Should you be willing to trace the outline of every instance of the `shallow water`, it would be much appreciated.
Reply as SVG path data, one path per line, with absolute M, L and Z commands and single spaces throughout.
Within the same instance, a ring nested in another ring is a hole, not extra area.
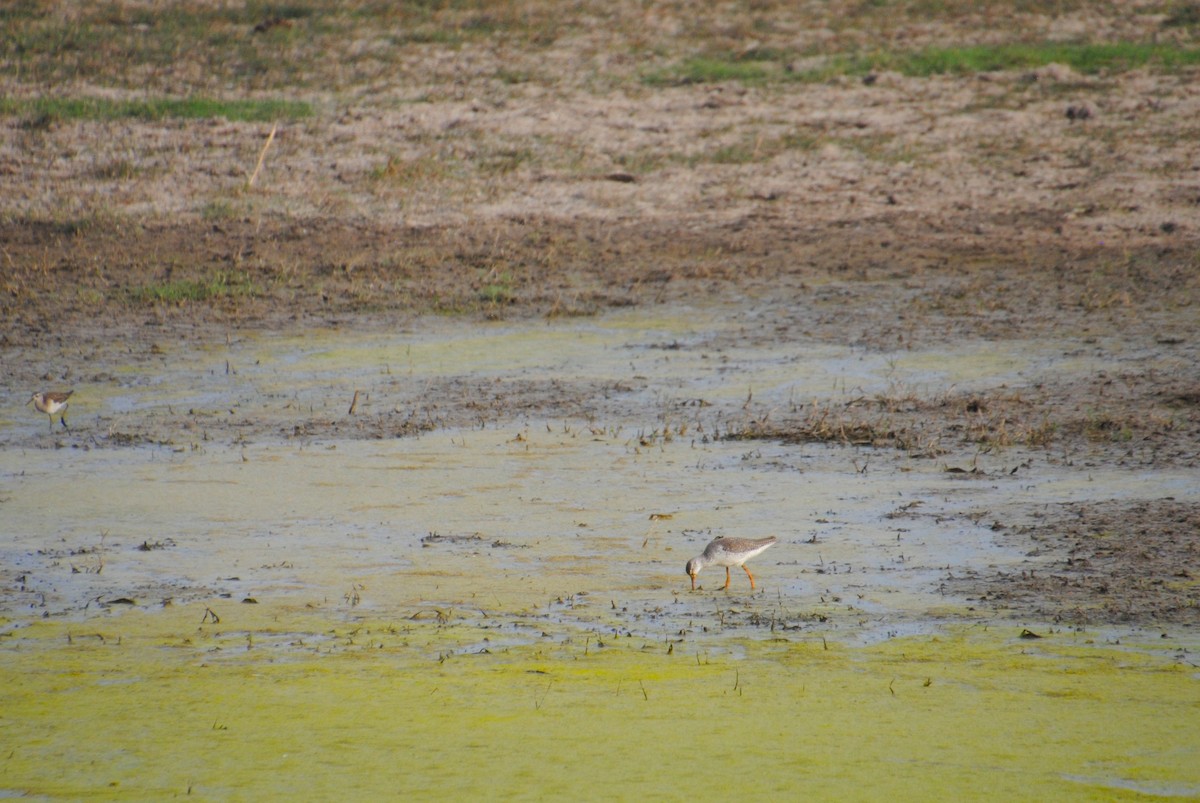
M 471 427 L 387 440 L 270 437 L 170 448 L 0 450 L 4 524 L 0 602 L 1 795 L 156 798 L 187 793 L 232 798 L 474 794 L 572 798 L 805 792 L 816 798 L 1096 798 L 1200 795 L 1195 760 L 1200 683 L 1188 643 L 1133 629 L 1065 631 L 1043 622 L 997 621 L 938 588 L 949 574 L 1037 570 L 1039 562 L 992 528 L 1048 504 L 1077 499 L 1184 496 L 1195 483 L 1186 472 L 1074 468 L 1019 452 L 973 456 L 987 476 L 947 474 L 937 462 L 851 448 L 706 440 L 702 407 L 683 434 L 647 438 L 680 399 L 790 403 L 918 385 L 925 392 L 1092 365 L 1063 344 L 1029 344 L 998 354 L 994 343 L 934 354 L 875 355 L 826 346 L 731 347 L 722 337 L 745 321 L 693 310 L 651 319 L 633 314 L 583 322 L 475 327 L 439 320 L 412 332 L 255 337 L 172 356 L 154 373 L 138 367 L 120 392 L 90 395 L 73 421 L 144 415 L 171 421 L 177 407 L 275 419 L 282 433 L 301 408 L 342 416 L 354 389 L 366 390 L 362 413 L 417 404 L 422 385 L 458 375 L 481 387 L 491 380 L 580 381 L 627 387 L 585 420 L 544 420 L 529 410 Z M 781 542 L 752 563 L 757 591 L 736 568 L 728 593 L 720 569 L 708 569 L 694 593 L 682 565 L 716 535 L 774 535 Z M 1045 638 L 1017 638 L 1025 627 Z

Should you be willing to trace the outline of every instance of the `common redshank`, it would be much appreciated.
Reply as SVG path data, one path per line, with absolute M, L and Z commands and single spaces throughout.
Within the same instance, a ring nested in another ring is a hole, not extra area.
M 709 543 L 702 554 L 686 563 L 686 571 L 692 581 L 692 590 L 696 589 L 696 578 L 703 568 L 710 565 L 726 567 L 726 580 L 723 589 L 728 589 L 730 584 L 730 566 L 742 566 L 750 580 L 751 589 L 755 588 L 754 577 L 745 565 L 746 561 L 760 554 L 778 541 L 774 535 L 763 539 L 730 538 L 718 537 Z

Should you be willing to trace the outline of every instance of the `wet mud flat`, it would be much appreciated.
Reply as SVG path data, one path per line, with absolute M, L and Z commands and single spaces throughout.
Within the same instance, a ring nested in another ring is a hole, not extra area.
M 722 445 L 740 450 L 746 465 L 792 473 L 800 488 L 807 484 L 806 461 L 788 456 L 811 447 L 829 448 L 829 464 L 867 478 L 929 471 L 953 482 L 956 496 L 979 503 L 953 514 L 974 526 L 987 525 L 996 543 L 1031 556 L 1026 572 L 948 572 L 941 587 L 992 611 L 1064 624 L 1196 625 L 1196 495 L 1192 482 L 1158 482 L 1194 470 L 1200 451 L 1200 403 L 1196 345 L 1186 334 L 1191 306 L 1166 304 L 1167 286 L 1146 290 L 1148 310 L 1062 308 L 1060 316 L 1035 315 L 1019 331 L 971 333 L 986 322 L 934 311 L 912 324 L 902 347 L 886 348 L 878 340 L 838 341 L 836 330 L 851 320 L 865 332 L 906 320 L 930 293 L 930 285 L 826 281 L 817 287 L 792 286 L 788 298 L 764 297 L 752 282 L 741 299 L 721 295 L 696 303 L 662 303 L 580 318 L 521 317 L 490 321 L 372 315 L 303 328 L 181 320 L 181 312 L 112 337 L 74 318 L 70 335 L 8 344 L 8 418 L 6 449 L 26 471 L 50 458 L 70 466 L 76 453 L 130 449 L 171 459 L 227 453 L 250 462 L 256 448 L 336 449 L 343 443 L 503 432 L 519 446 L 535 433 L 617 444 L 636 452 Z M 77 386 L 69 411 L 70 431 L 19 407 L 28 387 Z M 1038 488 L 1053 477 L 1073 490 L 998 510 L 988 494 Z M 898 498 L 887 519 L 929 526 L 949 514 Z M 818 537 L 822 507 L 790 521 L 800 538 Z M 618 492 L 629 477 L 583 477 Z
M 1195 503 L 1189 406 L 1163 395 L 1164 419 L 1127 417 L 1129 433 L 1071 427 L 1095 408 L 1054 406 L 1065 388 L 1105 384 L 1109 376 L 1188 377 L 1173 347 L 1149 355 L 1116 337 L 1092 342 L 931 342 L 901 351 L 774 337 L 783 307 L 765 302 L 656 306 L 573 320 L 460 321 L 416 319 L 294 332 L 207 329 L 171 341 L 154 331 L 117 344 L 85 339 L 90 381 L 70 411 L 70 431 L 31 414 L 6 422 L 3 620 L 4 724 L 14 743 L 2 789 L 47 797 L 434 792 L 570 794 L 579 778 L 599 789 L 615 772 L 667 799 L 741 788 L 736 775 L 694 776 L 696 754 L 711 756 L 781 792 L 801 782 L 819 795 L 977 791 L 984 776 L 996 799 L 1034 792 L 1064 798 L 1198 794 L 1189 726 L 1196 713 Z M 710 569 L 693 593 L 682 566 L 713 537 L 770 535 L 781 542 L 752 563 L 759 589 Z M 1126 378 L 1104 412 L 1137 408 L 1142 386 Z M 570 780 L 557 770 L 564 748 L 577 757 Z

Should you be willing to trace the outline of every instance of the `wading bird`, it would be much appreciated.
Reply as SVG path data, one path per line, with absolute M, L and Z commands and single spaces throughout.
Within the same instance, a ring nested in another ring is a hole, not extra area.
M 34 393 L 31 398 L 26 404 L 32 403 L 38 411 L 49 415 L 49 428 L 53 431 L 53 421 L 56 414 L 60 414 L 60 421 L 65 428 L 69 428 L 65 420 L 65 411 L 68 405 L 66 400 L 73 394 L 73 390 L 65 392 L 46 392 Z
M 746 561 L 760 554 L 778 541 L 774 535 L 763 539 L 727 538 L 719 537 L 708 544 L 701 555 L 687 562 L 686 571 L 692 581 L 692 590 L 696 589 L 696 578 L 702 569 L 710 565 L 726 567 L 726 580 L 723 589 L 728 589 L 730 584 L 730 566 L 742 566 L 750 580 L 751 589 L 755 588 L 754 577 L 745 565 Z

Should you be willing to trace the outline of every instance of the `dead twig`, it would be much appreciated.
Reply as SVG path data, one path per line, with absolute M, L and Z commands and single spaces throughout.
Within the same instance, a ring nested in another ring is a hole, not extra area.
M 253 186 L 263 166 L 267 152 L 271 145 L 275 137 L 278 125 L 277 121 L 273 126 L 260 153 L 255 169 L 249 178 L 246 185 L 248 189 Z

